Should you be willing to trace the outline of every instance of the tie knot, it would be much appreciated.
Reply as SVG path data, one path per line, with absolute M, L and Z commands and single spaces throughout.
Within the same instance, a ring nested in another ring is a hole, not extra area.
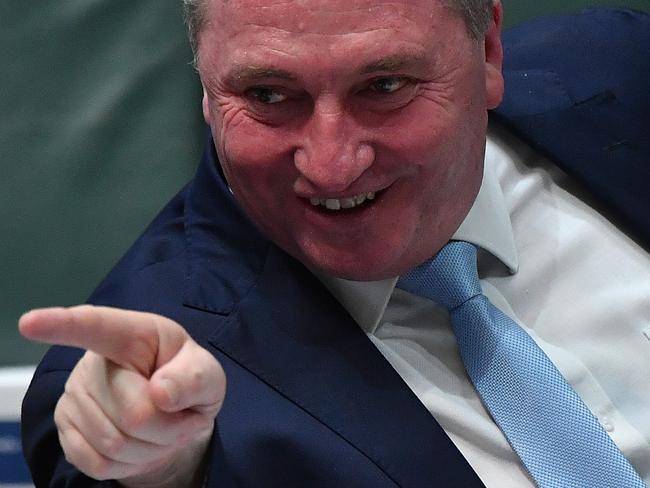
M 467 242 L 461 241 L 450 241 L 434 256 L 420 265 L 402 275 L 398 281 L 397 286 L 411 293 L 430 299 L 448 309 L 452 310 L 468 300 L 482 292 L 478 277 L 476 257 L 477 252 L 475 246 Z

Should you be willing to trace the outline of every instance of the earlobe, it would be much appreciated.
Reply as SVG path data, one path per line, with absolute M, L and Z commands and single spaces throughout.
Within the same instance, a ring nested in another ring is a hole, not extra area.
M 489 110 L 496 108 L 502 101 L 504 92 L 504 80 L 501 69 L 498 69 L 491 65 L 486 64 L 486 108 Z
M 205 87 L 203 87 L 202 108 L 204 118 L 205 122 L 209 125 L 211 124 L 211 116 L 210 112 L 208 96 Z
M 486 78 L 486 104 L 488 109 L 496 108 L 500 103 L 503 97 L 504 87 L 504 81 L 502 73 L 503 57 L 503 50 L 501 40 L 501 33 L 503 13 L 503 8 L 500 0 L 495 0 L 492 9 L 492 20 L 485 36 L 484 42 Z

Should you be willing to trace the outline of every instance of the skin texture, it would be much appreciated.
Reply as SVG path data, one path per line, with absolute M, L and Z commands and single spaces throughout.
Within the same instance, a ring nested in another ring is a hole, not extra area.
M 470 39 L 461 18 L 435 0 L 384 3 L 375 1 L 350 2 L 337 0 L 278 3 L 233 0 L 212 3 L 209 17 L 229 22 L 208 23 L 199 37 L 199 71 L 204 88 L 204 117 L 212 128 L 217 151 L 231 189 L 251 219 L 282 248 L 307 265 L 331 275 L 358 280 L 374 280 L 394 276 L 418 264 L 436 253 L 456 230 L 471 207 L 482 178 L 487 111 L 500 102 L 503 88 L 499 35 L 500 7 L 495 7 L 496 20 L 483 43 Z M 379 192 L 379 198 L 351 212 L 332 212 L 310 205 L 310 198 L 348 198 L 368 191 Z
M 355 1 L 329 0 L 303 0 L 283 3 L 258 0 L 212 1 L 208 21 L 199 37 L 199 70 L 204 89 L 203 112 L 211 128 L 224 173 L 237 199 L 253 221 L 280 246 L 307 265 L 333 275 L 364 281 L 394 276 L 434 255 L 447 241 L 470 209 L 482 179 L 487 110 L 497 105 L 502 97 L 501 4 L 495 3 L 493 23 L 482 41 L 471 40 L 460 17 L 436 0 Z M 33 340 L 79 347 L 88 350 L 72 372 L 56 408 L 55 421 L 66 458 L 89 476 L 99 479 L 118 479 L 124 487 L 201 487 L 206 463 L 205 455 L 214 422 L 225 396 L 225 376 L 214 357 L 195 343 L 178 323 L 157 315 L 101 307 L 83 306 L 35 310 L 24 315 L 18 324 L 22 335 Z M 309 198 L 342 198 L 377 191 L 377 199 L 340 213 L 312 206 Z

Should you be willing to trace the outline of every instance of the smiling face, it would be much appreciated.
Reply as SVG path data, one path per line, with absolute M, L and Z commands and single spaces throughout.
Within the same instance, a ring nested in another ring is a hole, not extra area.
M 438 0 L 357 1 L 341 0 L 304 0 L 292 2 L 272 2 L 261 0 L 213 0 L 209 8 L 209 21 L 199 36 L 199 71 L 204 88 L 203 111 L 210 125 L 221 164 L 233 193 L 254 223 L 284 250 L 308 265 L 335 276 L 358 280 L 374 280 L 394 276 L 432 256 L 448 241 L 470 209 L 481 182 L 488 109 L 497 105 L 501 97 L 500 5 L 495 6 L 495 21 L 484 39 L 472 40 L 461 18 Z

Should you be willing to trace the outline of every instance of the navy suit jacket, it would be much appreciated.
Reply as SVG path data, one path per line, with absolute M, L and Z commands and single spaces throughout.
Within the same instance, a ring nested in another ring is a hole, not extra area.
M 195 340 L 221 361 L 228 379 L 228 393 L 218 418 L 211 446 L 208 487 L 447 487 L 470 488 L 484 486 L 436 422 L 336 300 L 306 268 L 274 245 L 251 224 L 223 183 L 213 145 L 209 142 L 195 178 L 169 203 L 88 300 L 92 303 L 156 312 L 182 323 Z M 639 238 L 648 237 L 648 195 L 642 190 L 634 204 L 627 190 L 645 188 L 648 181 L 648 99 L 645 78 L 628 80 L 642 62 L 649 68 L 650 20 L 643 14 L 626 11 L 596 11 L 587 14 L 534 22 L 505 34 L 507 98 L 495 117 L 578 176 L 586 168 L 585 184 L 609 202 Z M 64 460 L 51 415 L 68 375 L 84 351 L 54 346 L 40 363 L 23 405 L 23 446 L 37 486 L 67 487 L 111 486 L 115 483 L 90 480 Z M 643 53 L 628 43 L 644 41 Z M 590 57 L 595 63 L 608 69 L 591 70 Z

